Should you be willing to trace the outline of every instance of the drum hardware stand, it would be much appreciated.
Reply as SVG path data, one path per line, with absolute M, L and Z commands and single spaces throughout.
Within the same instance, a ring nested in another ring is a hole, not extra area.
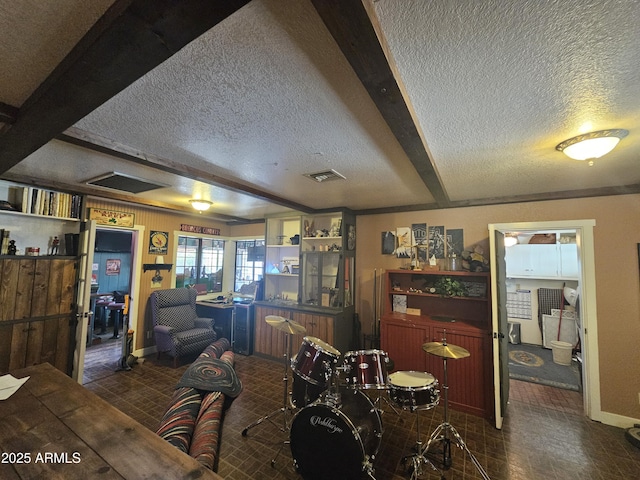
M 260 418 L 243 429 L 242 436 L 247 436 L 248 431 L 253 428 L 268 420 L 275 425 L 271 418 L 281 413 L 282 415 L 282 426 L 280 430 L 285 433 L 290 431 L 290 417 L 292 414 L 292 408 L 288 400 L 289 393 L 288 388 L 288 372 L 289 366 L 287 360 L 292 357 L 290 336 L 295 333 L 303 333 L 307 330 L 295 321 L 276 316 L 271 315 L 264 318 L 266 322 L 277 329 L 283 331 L 285 336 L 285 345 L 283 381 L 283 406 L 280 408 Z M 291 444 L 289 440 L 285 440 L 280 447 L 274 458 L 271 461 L 272 467 L 275 466 L 276 460 L 285 445 Z
M 386 396 L 383 396 L 381 391 L 379 389 L 378 394 L 378 395 L 373 403 L 376 408 L 377 408 L 379 412 L 384 413 L 384 411 L 380 406 L 381 402 L 383 401 L 387 404 L 386 405 L 390 407 L 396 415 L 400 415 L 400 413 L 395 407 L 389 400 Z
M 447 362 L 448 358 L 458 359 L 470 356 L 470 353 L 464 348 L 453 345 L 446 344 L 446 331 L 444 331 L 445 336 L 442 342 L 432 342 L 423 344 L 423 350 L 433 355 L 440 356 L 443 360 L 443 375 L 444 381 L 443 385 L 444 395 L 444 421 L 439 425 L 436 428 L 429 438 L 426 445 L 422 451 L 422 456 L 426 455 L 434 442 L 442 442 L 443 464 L 447 470 L 452 465 L 451 450 L 451 445 L 452 437 L 457 446 L 466 452 L 476 468 L 484 480 L 490 480 L 490 478 L 477 459 L 469 449 L 457 430 L 449 423 L 448 404 L 448 379 Z
M 411 411 L 416 413 L 416 434 L 415 453 L 406 456 L 402 458 L 403 465 L 406 465 L 408 460 L 412 461 L 410 465 L 412 470 L 411 480 L 417 480 L 423 473 L 422 465 L 424 464 L 429 465 L 432 469 L 440 474 L 442 480 L 445 480 L 443 473 L 426 457 L 427 447 L 423 451 L 420 433 L 420 417 L 419 415 L 420 409 L 412 405 Z

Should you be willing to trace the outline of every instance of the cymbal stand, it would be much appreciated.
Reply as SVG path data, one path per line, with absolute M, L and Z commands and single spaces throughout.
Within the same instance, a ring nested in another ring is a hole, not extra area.
M 421 455 L 425 456 L 434 442 L 441 442 L 443 450 L 443 463 L 446 469 L 452 465 L 451 450 L 451 441 L 453 440 L 457 446 L 466 452 L 480 474 L 484 480 L 490 480 L 490 478 L 477 459 L 471 452 L 462 438 L 455 428 L 449 423 L 448 404 L 448 386 L 447 357 L 443 357 L 443 374 L 444 382 L 443 386 L 444 394 L 444 421 L 433 431 Z M 442 342 L 446 347 L 446 339 Z
M 288 360 L 292 357 L 290 336 L 292 335 L 285 331 L 285 345 L 283 383 L 283 406 L 280 408 L 258 419 L 243 429 L 242 436 L 247 436 L 248 431 L 264 422 L 265 420 L 269 420 L 272 424 L 276 425 L 271 418 L 279 414 L 282 414 L 282 425 L 279 430 L 286 433 L 290 431 L 290 419 L 293 415 L 291 406 L 288 400 L 288 382 L 289 378 L 288 374 L 289 364 Z M 274 466 L 276 462 L 276 459 L 284 446 L 289 444 L 290 440 L 285 440 L 278 451 L 275 456 L 271 461 L 271 465 Z

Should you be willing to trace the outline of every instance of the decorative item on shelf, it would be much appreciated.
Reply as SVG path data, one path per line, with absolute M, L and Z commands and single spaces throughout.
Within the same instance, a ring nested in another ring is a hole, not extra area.
M 438 294 L 444 297 L 463 297 L 468 296 L 468 291 L 466 286 L 461 282 L 450 277 L 443 276 L 438 279 L 433 285 L 436 294 Z
M 309 222 L 308 220 L 304 220 L 304 236 L 307 237 L 315 237 L 314 222 Z
M 455 271 L 459 270 L 460 259 L 457 257 L 455 253 L 454 252 L 451 256 L 447 257 L 447 270 L 450 271 Z
M 437 260 L 434 254 L 429 259 L 429 263 L 427 264 L 428 263 L 423 264 L 422 270 L 435 271 L 439 271 L 441 267 L 437 264 Z
M 461 255 L 462 259 L 461 264 L 462 269 L 473 272 L 489 272 L 489 264 L 488 260 L 484 256 L 484 249 L 479 245 L 475 245 L 472 251 L 464 250 Z
M 40 248 L 38 247 L 26 247 L 25 252 L 27 256 L 39 256 L 40 252 Z
M 51 240 L 50 245 L 51 245 L 50 250 L 50 255 L 58 255 L 58 252 L 60 240 L 59 240 L 58 236 L 54 236 Z
M 300 236 L 301 235 L 297 234 L 291 237 L 290 236 L 290 241 L 292 245 L 299 245 L 300 240 Z
M 155 273 L 154 277 L 152 277 L 152 282 L 154 283 L 158 283 L 162 282 L 163 278 L 160 273 L 160 269 L 157 269 Z M 155 259 L 155 264 L 157 267 L 163 265 L 164 265 L 164 257 L 161 255 L 157 255 Z
M 17 248 L 15 244 L 15 240 L 10 240 L 9 242 L 7 254 L 10 255 L 16 255 L 17 251 Z

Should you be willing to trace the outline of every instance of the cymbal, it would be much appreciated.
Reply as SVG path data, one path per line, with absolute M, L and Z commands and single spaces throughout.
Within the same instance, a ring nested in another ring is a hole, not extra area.
M 306 328 L 298 323 L 296 321 L 279 316 L 273 315 L 269 315 L 265 317 L 267 323 L 278 330 L 283 331 L 289 334 L 302 334 L 306 332 Z
M 456 345 L 446 344 L 443 342 L 429 342 L 422 345 L 423 350 L 428 353 L 434 355 L 445 358 L 457 359 L 464 358 L 470 356 L 470 352 L 465 349 Z

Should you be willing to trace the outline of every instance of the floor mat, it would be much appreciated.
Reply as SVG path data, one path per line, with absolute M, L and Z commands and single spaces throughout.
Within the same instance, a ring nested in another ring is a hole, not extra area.
M 569 390 L 577 391 L 581 391 L 581 383 L 579 365 L 574 360 L 570 366 L 560 365 L 553 362 L 553 357 L 552 350 L 543 348 L 539 346 L 525 344 L 509 345 L 509 377 L 514 379 L 526 381 Z

